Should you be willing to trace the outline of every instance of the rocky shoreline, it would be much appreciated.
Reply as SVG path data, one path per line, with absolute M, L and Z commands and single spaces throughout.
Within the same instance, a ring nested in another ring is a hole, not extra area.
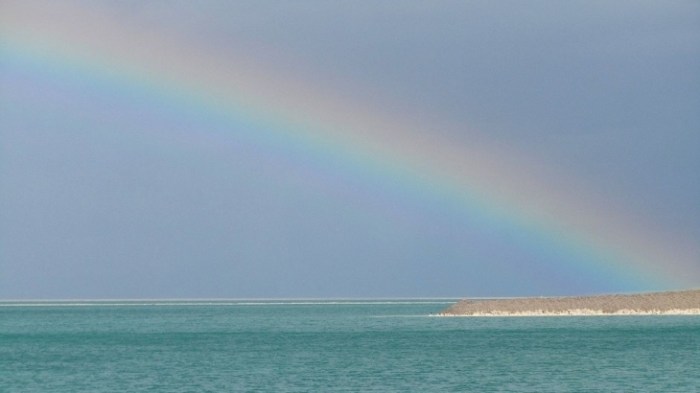
M 681 291 L 587 296 L 567 297 L 538 297 L 480 300 L 474 300 L 464 299 L 446 309 L 437 315 L 444 316 L 561 316 L 614 315 L 700 315 L 700 289 Z

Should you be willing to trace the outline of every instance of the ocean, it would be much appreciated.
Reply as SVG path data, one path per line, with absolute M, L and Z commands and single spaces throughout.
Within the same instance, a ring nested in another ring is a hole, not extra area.
M 0 302 L 0 392 L 407 392 L 700 392 L 700 316 L 490 317 L 432 317 L 454 300 L 425 300 L 330 301 L 52 302 Z

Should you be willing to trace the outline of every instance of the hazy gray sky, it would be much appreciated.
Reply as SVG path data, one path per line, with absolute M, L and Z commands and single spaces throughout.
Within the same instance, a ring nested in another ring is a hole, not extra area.
M 244 120 L 221 121 L 199 109 L 186 110 L 129 82 L 109 82 L 98 66 L 52 60 L 53 53 L 23 52 L 11 34 L 0 36 L 0 298 L 302 297 L 471 296 L 553 294 L 650 289 L 629 277 L 604 277 L 581 256 L 536 245 L 518 228 L 481 223 L 442 205 L 440 197 L 419 196 L 392 183 L 391 174 L 367 176 L 327 165 L 318 157 L 288 153 L 285 147 L 238 140 L 231 127 L 259 132 Z M 100 1 L 54 5 L 51 21 L 57 26 L 87 26 L 85 33 L 109 40 L 109 34 L 69 10 L 78 9 L 106 18 L 121 30 L 174 41 L 220 59 L 239 58 L 265 66 L 265 72 L 296 80 L 384 114 L 387 118 L 450 125 L 424 131 L 460 147 L 479 140 L 525 158 L 539 168 L 611 206 L 624 206 L 628 227 L 642 226 L 661 243 L 686 245 L 700 238 L 700 3 L 693 1 L 648 2 L 470 1 L 220 1 Z M 0 1 L 0 8 L 22 7 L 30 17 L 42 4 Z M 697 268 L 688 281 L 700 285 Z M 12 12 L 0 22 L 11 26 Z M 700 254 L 689 259 L 700 267 Z

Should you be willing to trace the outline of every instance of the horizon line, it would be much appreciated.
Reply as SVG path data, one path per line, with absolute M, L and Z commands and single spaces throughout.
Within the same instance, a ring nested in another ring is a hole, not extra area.
M 527 298 L 560 297 L 637 294 L 675 292 L 685 291 L 700 290 L 700 286 L 691 288 L 663 290 L 659 291 L 635 291 L 601 292 L 592 294 L 550 295 L 508 296 L 442 296 L 420 297 L 401 296 L 393 297 L 389 296 L 373 297 L 257 297 L 221 298 L 216 297 L 208 298 L 204 297 L 200 298 L 195 297 L 191 298 L 131 298 L 127 297 L 123 298 L 38 298 L 24 299 L 0 298 L 0 303 L 19 303 L 26 302 L 30 303 L 43 302 L 51 303 L 70 302 L 92 302 L 96 303 L 119 302 L 225 302 L 239 302 L 243 301 L 254 302 L 277 301 L 283 302 L 290 301 L 300 301 L 304 302 L 323 301 L 327 302 L 336 301 L 399 301 L 422 300 L 428 301 L 474 299 L 512 299 Z

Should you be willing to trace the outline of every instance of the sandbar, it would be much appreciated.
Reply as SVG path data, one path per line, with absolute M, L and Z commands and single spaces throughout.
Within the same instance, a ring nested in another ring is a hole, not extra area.
M 508 298 L 483 300 L 473 299 L 464 299 L 444 310 L 438 315 L 443 316 L 575 316 L 602 315 L 700 315 L 700 289 L 689 290 L 627 294 L 616 294 L 585 296 Z

